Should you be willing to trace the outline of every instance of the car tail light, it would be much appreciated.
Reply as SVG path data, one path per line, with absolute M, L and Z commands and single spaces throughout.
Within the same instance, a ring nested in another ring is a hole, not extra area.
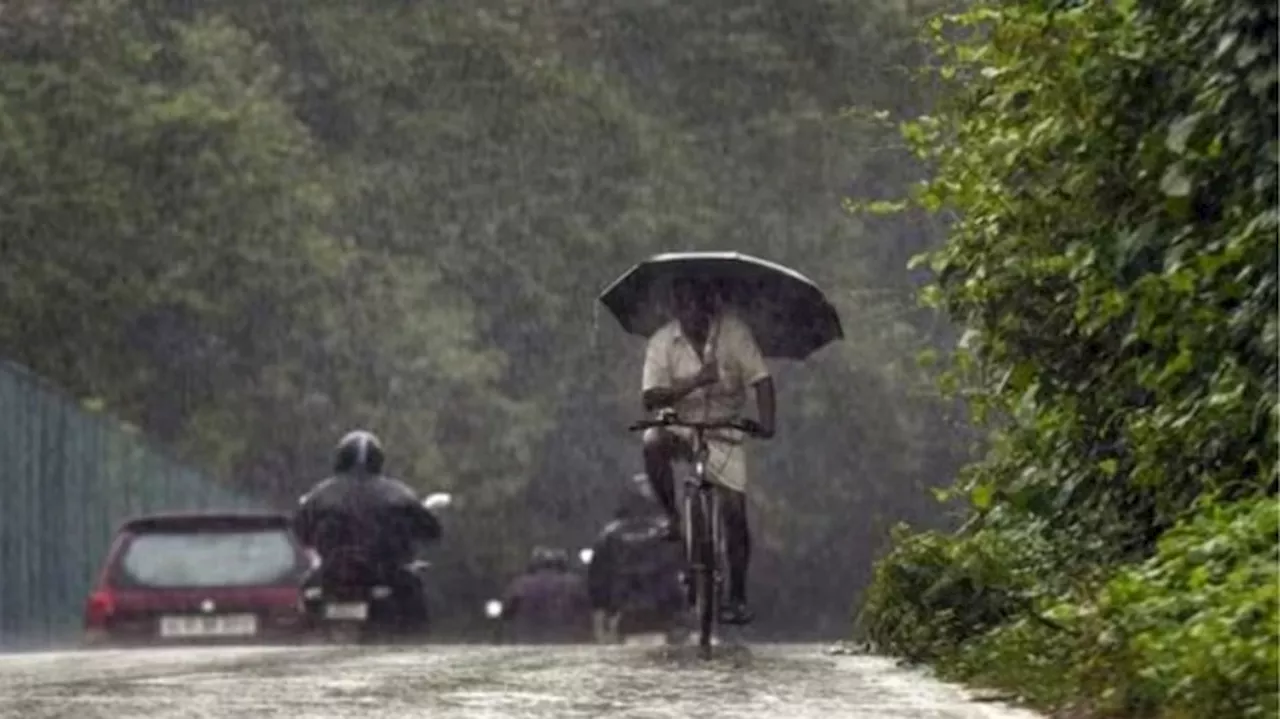
M 85 615 L 85 624 L 87 628 L 102 628 L 117 609 L 114 595 L 108 590 L 97 590 L 90 595 L 86 604 Z

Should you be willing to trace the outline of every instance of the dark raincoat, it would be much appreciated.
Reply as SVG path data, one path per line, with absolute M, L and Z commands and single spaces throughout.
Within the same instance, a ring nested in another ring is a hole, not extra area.
M 503 617 L 506 622 L 505 634 L 511 640 L 530 643 L 549 642 L 586 642 L 590 636 L 590 607 L 584 579 L 564 567 L 541 566 L 531 568 L 528 572 L 514 579 L 508 587 L 503 600 Z
M 440 538 L 442 529 L 435 516 L 421 504 L 414 492 L 400 481 L 383 476 L 337 475 L 321 482 L 302 498 L 294 516 L 293 529 L 300 541 L 317 552 L 325 563 L 340 555 L 353 556 L 381 571 L 396 571 L 414 559 L 419 548 Z
M 684 565 L 682 544 L 665 539 L 661 511 L 654 501 L 634 490 L 624 494 L 613 521 L 604 528 L 593 546 L 593 555 L 587 576 L 593 609 L 628 617 L 662 621 L 682 609 L 684 599 L 678 576 Z

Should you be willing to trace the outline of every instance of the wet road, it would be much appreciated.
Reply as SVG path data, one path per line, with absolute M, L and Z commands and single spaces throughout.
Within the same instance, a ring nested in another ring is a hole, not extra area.
M 0 719 L 184 718 L 242 717 L 395 719 L 401 717 L 562 719 L 601 716 L 656 719 L 755 717 L 897 719 L 1035 719 L 1035 714 L 998 705 L 966 701 L 962 690 L 893 666 L 891 661 L 874 657 L 827 656 L 819 646 L 763 645 L 746 653 L 702 663 L 689 654 L 639 647 L 586 647 L 548 648 L 437 646 L 420 650 L 368 648 L 242 649 L 179 649 L 0 655 Z

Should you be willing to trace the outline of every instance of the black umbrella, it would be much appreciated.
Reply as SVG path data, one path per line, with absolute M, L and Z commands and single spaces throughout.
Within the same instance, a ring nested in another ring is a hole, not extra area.
M 843 338 L 843 333 L 836 310 L 812 281 L 792 269 L 752 256 L 735 252 L 681 252 L 656 255 L 636 265 L 610 285 L 599 298 L 627 332 L 647 338 L 671 320 L 670 302 L 672 281 L 683 278 L 712 280 L 719 286 L 723 300 L 737 311 L 749 325 L 764 356 L 774 358 L 803 359 L 832 341 Z

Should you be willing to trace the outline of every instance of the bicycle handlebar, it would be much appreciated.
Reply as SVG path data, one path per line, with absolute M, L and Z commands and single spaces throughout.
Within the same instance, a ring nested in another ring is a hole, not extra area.
M 724 430 L 728 429 L 741 431 L 752 435 L 756 434 L 756 428 L 752 423 L 739 419 L 713 421 L 709 422 L 684 420 L 674 416 L 668 416 L 651 419 L 641 419 L 628 426 L 630 431 L 640 431 L 651 428 L 671 427 L 675 426 L 704 431 Z

